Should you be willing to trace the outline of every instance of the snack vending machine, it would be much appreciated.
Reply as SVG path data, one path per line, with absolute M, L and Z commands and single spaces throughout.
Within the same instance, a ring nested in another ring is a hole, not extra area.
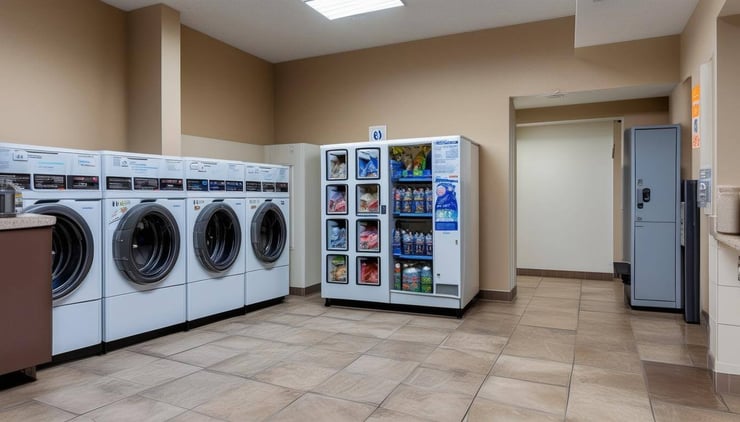
M 479 291 L 478 256 L 478 146 L 464 137 L 449 136 L 376 142 L 327 145 L 322 148 L 322 294 L 328 306 L 333 299 L 443 308 L 462 310 Z

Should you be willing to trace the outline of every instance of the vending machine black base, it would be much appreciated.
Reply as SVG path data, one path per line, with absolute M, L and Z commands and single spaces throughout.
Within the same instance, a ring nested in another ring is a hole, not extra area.
M 681 235 L 682 281 L 684 304 L 684 318 L 687 323 L 699 324 L 701 308 L 700 295 L 700 226 L 699 222 L 700 212 L 697 201 L 697 180 L 683 180 L 681 187 L 681 212 L 682 216 Z

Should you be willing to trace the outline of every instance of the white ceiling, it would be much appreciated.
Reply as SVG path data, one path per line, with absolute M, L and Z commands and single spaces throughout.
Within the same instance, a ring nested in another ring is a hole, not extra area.
M 163 3 L 181 12 L 181 23 L 244 51 L 274 63 L 457 33 L 576 15 L 576 47 L 681 33 L 698 0 L 403 0 L 407 6 L 358 16 L 329 21 L 299 0 L 102 0 L 107 3 L 127 11 L 159 3 Z

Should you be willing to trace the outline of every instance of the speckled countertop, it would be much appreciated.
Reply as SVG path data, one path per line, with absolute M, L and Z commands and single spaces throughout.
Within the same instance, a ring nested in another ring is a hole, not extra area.
M 14 230 L 41 227 L 54 225 L 56 221 L 56 217 L 37 214 L 20 214 L 15 217 L 5 218 L 0 218 L 0 231 L 7 230 Z

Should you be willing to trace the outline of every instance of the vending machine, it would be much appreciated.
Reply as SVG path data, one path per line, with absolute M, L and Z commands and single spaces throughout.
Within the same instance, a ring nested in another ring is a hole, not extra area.
M 328 306 L 334 299 L 463 310 L 479 291 L 478 253 L 478 145 L 460 135 L 374 142 L 326 145 L 322 147 L 322 293 Z

